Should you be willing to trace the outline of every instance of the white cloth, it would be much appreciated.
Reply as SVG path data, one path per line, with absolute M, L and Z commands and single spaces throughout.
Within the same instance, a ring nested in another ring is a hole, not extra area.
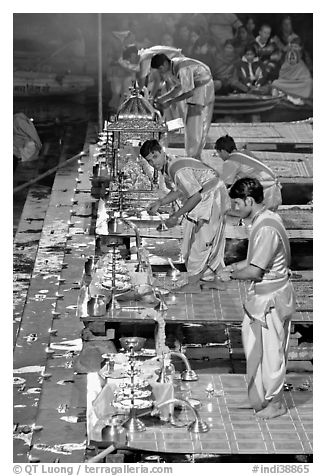
M 174 179 L 175 187 L 183 192 L 183 202 L 199 191 L 201 194 L 201 200 L 187 215 L 184 230 L 184 235 L 181 250 L 186 263 L 188 275 L 197 275 L 203 271 L 208 267 L 214 271 L 221 265 L 224 265 L 225 233 L 225 214 L 230 207 L 230 200 L 223 182 L 218 178 L 213 170 L 203 166 L 200 162 L 201 167 L 196 168 L 195 165 L 199 162 L 195 160 L 187 166 L 187 159 L 174 158 L 174 160 L 183 160 L 185 165 L 177 170 Z M 216 183 L 207 189 L 202 188 L 212 181 Z M 174 161 L 172 159 L 169 166 L 169 170 Z
M 282 226 L 282 220 L 278 215 L 270 211 L 266 210 L 257 217 L 251 230 L 248 249 L 252 255 L 247 257 L 248 263 L 259 267 L 265 271 L 261 282 L 251 284 L 244 306 L 246 314 L 242 326 L 242 338 L 247 362 L 248 392 L 249 399 L 254 409 L 259 411 L 271 400 L 276 401 L 281 398 L 286 370 L 291 316 L 295 311 L 295 295 L 293 286 L 288 277 L 289 273 L 288 264 L 289 258 L 282 238 L 276 228 L 269 226 L 263 226 L 263 219 L 272 219 Z
M 15 113 L 13 120 L 13 155 L 18 158 L 21 158 L 23 162 L 35 160 L 38 158 L 42 145 L 40 139 L 33 123 L 24 113 Z
M 183 119 L 185 126 L 185 152 L 186 156 L 201 159 L 201 153 L 206 144 L 206 140 L 212 119 L 215 98 L 214 85 L 209 67 L 201 62 L 190 58 L 182 57 L 176 57 L 171 60 L 173 77 L 178 81 L 181 87 L 180 95 L 188 92 L 193 91 L 192 95 L 184 101 L 184 105 L 181 112 L 183 112 Z
M 225 161 L 223 165 L 222 180 L 228 185 L 232 185 L 237 180 L 246 177 L 256 178 L 260 181 L 264 189 L 264 203 L 266 208 L 275 211 L 282 202 L 281 187 L 274 173 L 270 168 L 254 157 L 254 155 L 245 151 L 233 151 L 230 155 L 229 159 Z

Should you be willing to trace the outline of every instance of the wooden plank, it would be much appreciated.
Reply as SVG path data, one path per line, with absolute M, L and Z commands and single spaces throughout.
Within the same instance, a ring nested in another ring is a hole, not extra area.
M 241 323 L 244 317 L 243 303 L 245 300 L 249 284 L 241 281 L 232 281 L 226 284 L 226 290 L 209 290 L 196 294 L 182 294 L 174 292 L 175 287 L 182 285 L 185 281 L 186 273 L 182 273 L 177 284 L 165 275 L 155 277 L 154 285 L 162 289 L 168 290 L 169 294 L 164 298 L 168 308 L 165 314 L 166 321 L 176 323 L 211 323 L 220 324 Z M 83 322 L 153 322 L 156 314 L 151 305 L 144 302 L 123 299 L 120 310 L 109 310 L 105 316 L 95 317 L 90 316 L 83 318 Z M 313 289 L 312 272 L 294 272 L 293 283 L 297 298 L 296 314 L 292 320 L 303 322 L 311 322 L 313 306 Z M 98 292 L 102 292 L 99 287 Z
M 31 188 L 30 187 L 25 203 L 15 237 L 13 249 L 13 269 L 14 273 L 13 292 L 13 310 L 14 326 L 13 330 L 14 346 L 16 340 L 20 325 L 30 283 L 30 279 L 34 266 L 34 262 L 42 230 L 43 223 L 50 198 L 50 189 L 47 187 L 36 185 Z
M 246 144 L 283 144 L 312 146 L 313 140 L 312 127 L 310 123 L 302 121 L 297 123 L 213 123 L 210 128 L 207 138 L 206 147 L 210 148 L 214 147 L 215 141 L 220 137 L 227 134 L 231 135 L 234 139 L 238 146 Z M 184 144 L 184 133 L 182 129 L 181 132 L 168 133 L 169 147 L 180 147 L 181 144 Z
M 281 211 L 280 215 L 284 215 L 285 219 L 285 225 L 287 229 L 289 238 L 291 240 L 310 240 L 313 238 L 312 221 L 312 212 L 306 211 L 295 212 Z M 138 219 L 132 219 L 139 229 L 140 236 L 144 238 L 155 238 L 164 240 L 169 239 L 181 239 L 183 235 L 184 224 L 178 225 L 166 231 L 161 232 L 156 229 L 158 225 L 157 220 L 153 220 L 152 223 Z M 238 226 L 238 220 L 233 217 L 228 217 L 225 230 L 225 235 L 227 239 L 232 239 L 243 240 L 249 238 L 249 229 L 245 226 Z M 96 230 L 97 236 L 107 236 L 108 232 L 104 222 L 97 220 Z M 122 236 L 135 236 L 134 230 L 126 228 Z M 300 228 L 300 222 L 298 222 L 298 218 L 299 214 L 305 220 L 304 227 Z
M 254 153 L 256 157 L 272 169 L 281 182 L 286 182 L 292 179 L 296 182 L 299 180 L 305 183 L 311 183 L 313 175 L 312 160 L 312 154 L 285 153 L 281 152 L 262 152 L 255 151 Z M 215 168 L 222 174 L 223 162 L 217 155 L 216 151 L 213 149 L 205 149 L 202 153 L 202 161 Z M 167 149 L 168 153 L 178 156 L 183 156 L 185 153 L 184 149 L 169 148 Z
M 86 230 L 90 228 L 91 216 L 77 217 L 76 212 L 84 212 L 87 200 L 83 194 L 77 194 L 75 189 L 67 185 L 75 182 L 77 171 L 72 168 L 68 171 L 57 173 L 54 189 L 48 205 L 39 242 L 22 321 L 22 325 L 14 352 L 14 373 L 26 380 L 24 391 L 20 392 L 18 387 L 15 387 L 14 400 L 14 421 L 24 425 L 40 425 L 45 428 L 39 433 L 31 433 L 29 442 L 35 441 L 35 451 L 41 452 L 43 461 L 50 462 L 54 460 L 56 452 L 64 461 L 82 461 L 85 448 L 84 441 L 85 423 L 71 425 L 62 418 L 62 409 L 53 407 L 52 403 L 64 402 L 62 396 L 62 387 L 57 381 L 51 380 L 51 393 L 45 391 L 49 385 L 42 376 L 44 372 L 52 379 L 56 369 L 62 367 L 69 369 L 69 377 L 73 379 L 73 361 L 66 358 L 64 351 L 54 351 L 54 357 L 48 351 L 53 343 L 79 338 L 83 325 L 76 316 L 77 291 L 73 289 L 75 280 L 81 277 L 84 261 L 82 257 L 85 253 L 94 254 L 95 246 L 95 237 L 90 237 Z M 58 451 L 52 451 L 55 440 L 60 444 L 69 442 L 79 444 L 79 450 L 62 454 L 58 446 Z M 22 462 L 26 462 L 29 445 L 22 448 L 19 442 L 23 437 L 23 432 L 15 433 L 15 451 L 22 453 L 19 457 Z M 40 400 L 43 385 L 45 390 L 44 397 Z M 46 438 L 52 448 L 43 444 Z M 63 262 L 69 266 L 62 271 Z M 49 329 L 55 329 L 55 334 L 50 333 Z M 81 410 L 76 407 L 75 414 Z M 44 407 L 51 406 L 52 411 Z M 80 195 L 81 204 L 77 203 Z M 24 413 L 19 409 L 25 407 Z M 84 230 L 78 234 L 78 229 Z M 31 394 L 34 400 L 31 404 Z M 62 359 L 58 358 L 62 353 Z
M 295 233 L 306 232 L 313 230 L 313 206 L 309 205 L 305 206 L 297 205 L 291 206 L 282 206 L 279 208 L 277 213 L 281 216 L 285 227 L 291 235 L 291 238 L 295 238 Z M 247 226 L 238 227 L 239 218 L 230 216 L 227 216 L 227 224 L 226 235 L 228 238 L 232 235 L 237 235 L 249 236 Z M 244 224 L 248 225 L 248 220 L 244 220 Z M 236 231 L 230 231 L 233 227 Z M 244 230 L 237 230 L 240 228 L 244 228 Z

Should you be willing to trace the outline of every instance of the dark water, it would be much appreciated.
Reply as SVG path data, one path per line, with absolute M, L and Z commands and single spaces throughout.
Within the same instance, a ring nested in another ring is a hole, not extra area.
M 307 184 L 285 183 L 282 186 L 282 203 L 285 205 L 305 205 L 313 199 L 313 183 Z
M 83 98 L 76 98 L 76 100 L 58 98 L 56 99 L 43 99 L 37 100 L 15 99 L 13 103 L 13 113 L 22 112 L 32 119 L 42 143 L 42 149 L 38 160 L 33 163 L 17 166 L 14 175 L 14 187 L 28 181 L 28 180 L 41 174 L 53 167 L 57 165 L 60 158 L 68 158 L 76 154 L 82 150 L 84 143 L 87 125 L 88 121 L 96 119 L 94 108 L 94 104 L 90 103 Z M 28 188 L 14 194 L 13 202 L 13 228 L 15 234 L 28 192 Z M 41 185 L 51 187 L 56 173 L 50 175 L 38 182 Z

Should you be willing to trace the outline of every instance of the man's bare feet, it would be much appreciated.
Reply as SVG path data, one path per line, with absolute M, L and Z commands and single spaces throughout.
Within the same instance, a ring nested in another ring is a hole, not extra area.
M 188 294 L 192 293 L 196 294 L 197 293 L 201 293 L 201 288 L 198 280 L 196 283 L 192 283 L 190 282 L 182 286 L 178 287 L 172 289 L 173 293 L 183 293 Z
M 222 281 L 218 279 L 213 280 L 215 281 L 201 281 L 200 285 L 203 290 L 215 289 L 220 290 L 225 290 L 227 287 L 227 285 Z
M 286 413 L 287 411 L 286 407 L 282 401 L 278 401 L 280 402 L 271 402 L 263 409 L 257 412 L 256 415 L 258 418 L 265 419 L 272 419 L 280 416 Z

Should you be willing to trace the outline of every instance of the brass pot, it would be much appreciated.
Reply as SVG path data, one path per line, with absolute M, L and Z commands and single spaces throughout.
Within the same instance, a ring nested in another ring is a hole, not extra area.
M 91 316 L 104 316 L 106 313 L 106 299 L 105 295 L 101 294 L 97 294 L 97 295 L 92 296 L 90 300 L 88 301 L 87 306 L 88 314 Z
M 146 338 L 136 337 L 123 337 L 119 339 L 121 345 L 124 350 L 130 350 L 132 347 L 134 351 L 136 351 L 141 350 L 145 344 L 146 340 Z

